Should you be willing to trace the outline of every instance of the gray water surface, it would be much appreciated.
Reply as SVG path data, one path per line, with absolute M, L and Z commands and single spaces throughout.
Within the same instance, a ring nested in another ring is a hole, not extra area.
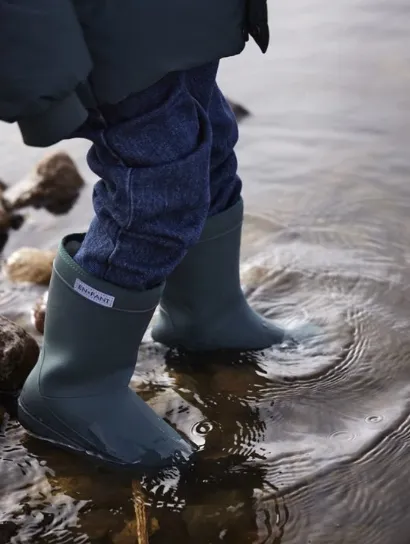
M 247 210 L 243 255 L 243 280 L 252 305 L 269 317 L 293 327 L 310 320 L 321 325 L 324 333 L 315 344 L 294 350 L 272 349 L 256 357 L 221 360 L 221 356 L 182 358 L 150 343 L 147 334 L 133 384 L 157 411 L 202 447 L 202 462 L 196 473 L 181 476 L 176 470 L 159 476 L 157 482 L 138 482 L 106 473 L 29 438 L 14 421 L 5 421 L 0 436 L 0 543 L 135 543 L 147 526 L 151 543 L 242 544 L 408 544 L 410 531 L 410 249 L 410 35 L 409 30 L 410 4 L 405 0 L 342 0 L 289 0 L 270 3 L 272 46 L 265 57 L 252 45 L 242 56 L 223 62 L 219 79 L 226 95 L 248 107 L 254 115 L 242 123 L 238 152 Z M 80 164 L 90 182 L 78 206 L 63 220 L 37 211 L 7 245 L 6 254 L 21 246 L 54 247 L 64 233 L 85 228 L 92 215 L 90 199 L 93 178 L 85 167 L 83 142 L 62 144 Z M 18 181 L 44 153 L 40 150 L 24 148 L 14 127 L 0 125 L 1 177 L 10 182 Z M 0 312 L 29 325 L 29 311 L 39 292 L 0 286 Z

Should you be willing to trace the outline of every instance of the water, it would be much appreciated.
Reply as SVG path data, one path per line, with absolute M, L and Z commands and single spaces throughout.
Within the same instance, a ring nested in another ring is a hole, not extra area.
M 408 212 L 410 205 L 410 35 L 407 30 L 410 6 L 406 0 L 346 0 L 338 3 L 321 0 L 271 2 L 272 46 L 267 56 L 260 55 L 252 45 L 243 56 L 224 62 L 219 83 L 231 98 L 243 103 L 255 114 L 242 124 L 239 153 L 247 207 L 247 220 L 244 238 L 244 284 L 252 304 L 264 314 L 292 326 L 310 320 L 322 324 L 323 334 L 315 345 L 297 350 L 269 349 L 265 354 L 228 362 L 220 357 L 181 359 L 147 342 L 143 346 L 134 385 L 156 410 L 203 448 L 197 472 L 182 476 L 175 470 L 160 476 L 157 482 L 138 482 L 106 473 L 28 438 L 15 422 L 5 420 L 0 441 L 0 542 L 93 543 L 126 544 L 140 542 L 160 543 L 345 544 L 407 544 L 410 527 L 409 457 L 410 453 L 410 262 Z M 22 245 L 53 247 L 64 233 L 86 227 L 90 214 L 91 184 L 69 217 L 56 219 L 41 212 L 32 213 L 27 224 L 9 243 L 5 254 Z M 12 182 L 21 178 L 43 152 L 23 148 L 13 127 L 1 126 L 1 176 Z M 1 312 L 28 325 L 29 308 L 39 293 L 1 285 Z M 73 142 L 65 146 L 85 170 L 83 143 Z

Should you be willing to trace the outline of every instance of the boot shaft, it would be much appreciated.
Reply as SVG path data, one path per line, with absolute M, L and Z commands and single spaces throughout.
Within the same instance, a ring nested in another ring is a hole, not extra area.
M 127 386 L 131 378 L 137 359 L 139 346 L 159 299 L 162 289 L 160 288 L 142 293 L 129 291 L 90 276 L 74 262 L 73 257 L 82 240 L 82 236 L 72 235 L 64 240 L 60 247 L 55 261 L 50 285 L 46 315 L 43 347 L 40 357 L 42 363 L 38 371 L 41 375 L 41 391 L 43 395 L 51 397 L 68 397 L 101 394 L 116 387 Z
M 243 217 L 243 203 L 241 199 L 237 204 L 223 213 L 208 219 L 200 240 L 195 246 L 191 248 L 185 258 L 168 279 L 161 301 L 161 307 L 166 308 L 170 303 L 174 308 L 176 304 L 187 312 L 196 316 L 196 320 L 206 319 L 210 311 L 214 316 L 220 307 L 222 311 L 228 306 L 238 301 L 238 297 L 242 299 L 242 293 L 240 281 L 240 252 Z

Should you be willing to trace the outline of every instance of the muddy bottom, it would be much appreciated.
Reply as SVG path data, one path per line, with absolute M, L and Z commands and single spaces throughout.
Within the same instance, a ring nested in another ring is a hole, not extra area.
M 293 326 L 310 320 L 321 325 L 323 333 L 314 346 L 291 349 L 272 349 L 256 356 L 181 357 L 151 343 L 147 334 L 133 382 L 136 389 L 168 421 L 202 447 L 197 470 L 182 474 L 175 469 L 143 481 L 114 475 L 28 438 L 16 422 L 5 417 L 0 437 L 0 543 L 70 543 L 235 544 L 407 544 L 410 531 L 410 250 L 410 152 L 410 6 L 406 0 L 346 0 L 338 3 L 321 0 L 292 0 L 271 5 L 272 47 L 265 58 L 252 45 L 243 56 L 224 62 L 219 84 L 232 99 L 244 104 L 253 114 L 241 124 L 241 141 L 238 147 L 247 211 L 243 253 L 244 285 L 252 305 L 268 317 Z M 83 142 L 61 145 L 79 162 L 90 184 L 69 216 L 56 218 L 45 212 L 31 212 L 24 225 L 9 241 L 4 256 L 24 245 L 53 249 L 63 234 L 85 228 L 92 215 L 90 200 L 93 178 L 85 168 Z M 1 125 L 1 178 L 16 182 L 42 154 L 40 150 L 24 149 L 14 128 Z M 4 280 L 0 288 L 0 312 L 31 329 L 30 311 L 42 288 L 13 287 Z

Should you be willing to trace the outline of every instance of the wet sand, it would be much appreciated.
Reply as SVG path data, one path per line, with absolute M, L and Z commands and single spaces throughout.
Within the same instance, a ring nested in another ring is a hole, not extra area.
M 408 31 L 410 8 L 406 0 L 346 0 L 339 4 L 317 0 L 291 0 L 285 3 L 271 3 L 272 47 L 265 57 L 252 46 L 240 57 L 223 62 L 219 81 L 227 95 L 246 106 L 253 114 L 242 123 L 238 153 L 247 209 L 243 254 L 243 282 L 252 305 L 268 317 L 293 326 L 310 320 L 321 325 L 324 331 L 317 344 L 296 349 L 275 348 L 258 355 L 229 360 L 220 356 L 183 358 L 151 343 L 147 334 L 133 384 L 161 415 L 202 447 L 200 467 L 193 473 L 183 476 L 175 470 L 159 476 L 157 481 L 138 481 L 111 475 L 29 439 L 15 421 L 6 418 L 0 436 L 0 543 L 149 543 L 244 544 L 407 544 L 410 527 L 409 459 L 410 455 L 410 248 L 410 183 L 410 35 Z M 85 228 L 92 215 L 90 198 L 93 179 L 85 164 L 83 141 L 60 145 L 77 161 L 88 184 L 74 210 L 64 218 L 31 211 L 25 225 L 11 237 L 3 256 L 24 245 L 53 250 L 63 234 Z M 24 148 L 14 127 L 0 125 L 1 177 L 11 184 L 21 179 L 45 152 Z M 0 286 L 0 312 L 26 326 L 31 333 L 30 310 L 44 288 L 21 288 L 3 280 Z

